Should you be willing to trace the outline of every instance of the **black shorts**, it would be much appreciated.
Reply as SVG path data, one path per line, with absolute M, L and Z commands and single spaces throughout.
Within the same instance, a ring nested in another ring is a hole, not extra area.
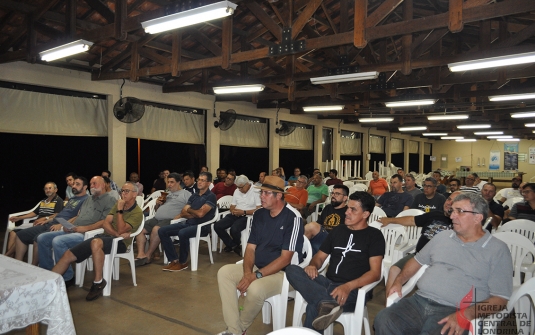
M 90 239 L 85 240 L 69 250 L 74 254 L 76 258 L 76 262 L 79 263 L 83 261 L 92 256 L 91 245 L 91 241 L 94 239 L 100 239 L 103 241 L 103 245 L 102 249 L 105 254 L 110 254 L 113 241 L 114 237 L 102 234 L 100 234 Z M 122 239 L 118 244 L 117 249 L 117 253 L 124 253 L 127 249 Z
M 37 239 L 37 237 L 41 234 L 45 232 L 48 232 L 50 228 L 53 224 L 51 223 L 47 223 L 43 225 L 40 225 L 18 230 L 16 233 L 21 242 L 22 242 L 27 245 L 33 244 Z

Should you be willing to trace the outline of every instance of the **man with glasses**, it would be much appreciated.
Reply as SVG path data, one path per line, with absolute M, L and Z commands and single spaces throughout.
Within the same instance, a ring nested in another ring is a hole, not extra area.
M 217 277 L 224 319 L 227 329 L 217 335 L 227 335 L 244 334 L 262 308 L 266 299 L 281 292 L 284 275 L 283 269 L 289 265 L 295 252 L 298 254 L 299 262 L 302 262 L 303 234 L 303 223 L 299 212 L 284 202 L 284 180 L 276 176 L 266 176 L 263 183 L 260 187 L 261 208 L 253 213 L 253 222 L 244 257 L 243 264 L 229 264 L 222 267 L 218 272 Z M 239 298 L 236 293 L 236 289 L 244 296 L 243 308 L 239 308 Z
M 405 175 L 404 181 L 404 185 L 403 189 L 406 193 L 410 194 L 413 198 L 414 199 L 417 195 L 422 193 L 422 192 L 416 185 L 415 177 L 411 174 L 410 173 Z
M 485 220 L 489 209 L 486 201 L 480 195 L 469 193 L 462 193 L 453 200 L 451 217 L 453 224 L 453 231 L 443 231 L 435 235 L 415 257 L 408 261 L 386 295 L 401 294 L 402 285 L 413 276 L 424 264 L 429 266 L 418 281 L 418 290 L 414 295 L 402 299 L 388 308 L 381 310 L 374 319 L 375 335 L 406 334 L 464 334 L 470 327 L 470 320 L 486 316 L 501 310 L 505 307 L 512 293 L 513 279 L 513 270 L 511 254 L 507 245 L 482 228 L 482 224 Z
M 209 186 L 212 181 L 212 174 L 209 172 L 201 172 L 197 181 L 199 192 L 195 193 L 188 199 L 187 203 L 182 209 L 179 217 L 187 219 L 186 221 L 162 227 L 158 231 L 161 244 L 170 263 L 161 270 L 172 272 L 181 271 L 188 268 L 189 243 L 189 239 L 196 236 L 197 226 L 214 218 L 217 204 L 216 196 L 209 190 Z M 178 236 L 180 243 L 180 256 L 178 256 L 171 238 L 173 236 Z M 210 233 L 210 225 L 202 226 L 201 233 L 204 236 Z
M 396 174 L 391 177 L 390 183 L 390 187 L 391 191 L 384 194 L 376 201 L 376 206 L 382 208 L 388 217 L 393 217 L 397 216 L 400 212 L 404 210 L 409 209 L 413 202 L 413 197 L 409 194 L 403 191 L 402 186 L 402 177 L 398 174 Z
M 331 194 L 331 203 L 325 206 L 322 211 L 316 222 L 310 222 L 305 225 L 305 236 L 310 240 L 314 255 L 318 251 L 321 245 L 331 230 L 336 227 L 341 223 L 343 224 L 345 219 L 345 213 L 347 209 L 347 203 L 349 192 L 348 186 L 342 185 L 335 185 Z
M 464 192 L 469 192 L 477 194 L 480 194 L 480 189 L 476 186 L 474 185 L 477 175 L 478 174 L 472 173 L 465 177 L 465 185 L 460 187 L 460 190 Z
M 223 241 L 225 245 L 224 251 L 229 252 L 233 251 L 241 257 L 241 232 L 247 227 L 247 215 L 252 215 L 261 205 L 259 193 L 254 190 L 252 183 L 246 175 L 241 175 L 236 178 L 235 183 L 237 187 L 234 193 L 230 207 L 229 212 L 225 217 L 214 224 L 214 229 L 217 234 Z M 230 237 L 226 230 L 230 227 Z
M 191 193 L 181 188 L 180 183 L 180 176 L 176 173 L 170 173 L 167 178 L 167 185 L 168 193 L 164 200 L 163 198 L 157 198 L 155 207 L 156 211 L 154 217 L 147 220 L 141 233 L 136 236 L 137 247 L 137 256 L 135 260 L 136 266 L 141 266 L 152 263 L 153 255 L 160 243 L 158 232 L 160 228 L 170 225 L 171 220 L 179 219 L 182 209 L 187 203 Z M 147 241 L 146 234 L 150 235 L 149 248 L 145 252 L 145 246 Z
M 235 182 L 236 176 L 233 174 L 229 173 L 226 177 L 224 182 L 216 184 L 211 190 L 216 196 L 217 201 L 218 200 L 222 197 L 228 195 L 232 196 L 236 190 L 236 186 Z
M 460 180 L 456 178 L 451 178 L 448 185 L 449 187 L 449 192 L 447 192 L 448 195 L 460 190 L 461 181 Z M 446 194 L 445 195 L 446 197 Z
M 302 210 L 306 207 L 308 200 L 308 193 L 305 187 L 308 182 L 308 178 L 302 174 L 297 180 L 294 186 L 287 189 L 288 194 L 285 197 L 286 202 L 295 208 L 303 214 Z
M 91 194 L 83 204 L 76 218 L 71 223 L 75 226 L 71 229 L 64 227 L 59 223 L 51 227 L 50 231 L 39 235 L 36 239 L 39 251 L 39 266 L 44 269 L 51 270 L 56 262 L 60 259 L 67 250 L 83 241 L 85 232 L 102 227 L 103 221 L 115 204 L 118 201 L 105 191 L 105 182 L 103 177 L 96 176 L 91 179 L 90 184 Z M 63 276 L 68 285 L 72 285 L 74 278 L 74 270 L 69 266 Z
M 423 193 L 416 196 L 410 208 L 419 209 L 425 212 L 436 211 L 442 211 L 443 206 L 446 199 L 443 195 L 436 192 L 437 186 L 437 182 L 435 178 L 429 177 L 424 180 Z
M 525 219 L 535 221 L 535 183 L 527 183 L 522 187 L 522 191 L 521 193 L 524 199 L 524 202 L 520 202 L 513 205 L 509 215 L 507 221 L 518 219 Z
M 300 175 L 301 175 L 301 171 L 300 168 L 296 167 L 295 169 L 294 167 L 294 175 L 293 175 L 288 178 L 288 185 L 295 186 L 298 180 Z

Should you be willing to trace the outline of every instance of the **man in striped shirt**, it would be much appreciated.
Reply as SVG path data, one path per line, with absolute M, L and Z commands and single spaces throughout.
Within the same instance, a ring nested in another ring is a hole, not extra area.
M 477 174 L 473 173 L 465 177 L 465 185 L 460 187 L 461 192 L 469 192 L 473 193 L 480 194 L 480 189 L 476 186 L 474 185 L 475 183 L 476 178 L 478 178 Z

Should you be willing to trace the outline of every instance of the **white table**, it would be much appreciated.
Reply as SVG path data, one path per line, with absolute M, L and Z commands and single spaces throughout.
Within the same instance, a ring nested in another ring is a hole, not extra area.
M 56 335 L 63 335 L 76 334 L 69 303 L 63 278 L 58 274 L 0 255 L 0 333 L 5 333 L 11 330 L 22 328 L 41 322 L 48 325 L 47 334 Z

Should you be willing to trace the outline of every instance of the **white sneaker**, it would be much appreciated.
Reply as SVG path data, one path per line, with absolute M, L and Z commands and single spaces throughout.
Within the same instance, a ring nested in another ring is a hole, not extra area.
M 215 335 L 238 335 L 233 333 L 232 333 L 227 330 L 224 331 L 217 334 Z

